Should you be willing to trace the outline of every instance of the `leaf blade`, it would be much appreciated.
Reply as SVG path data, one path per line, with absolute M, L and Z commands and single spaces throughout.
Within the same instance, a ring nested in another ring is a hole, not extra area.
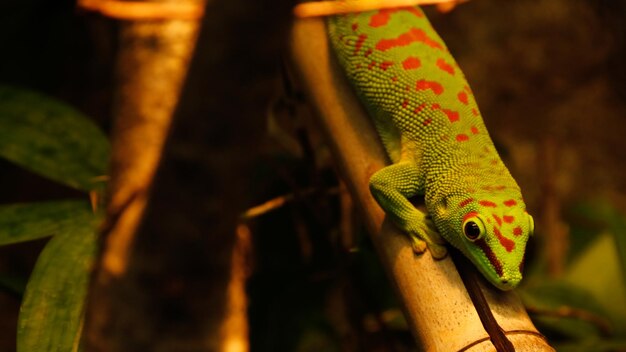
M 84 221 L 93 216 L 88 202 L 79 200 L 65 200 L 61 201 L 52 201 L 32 203 L 13 204 L 0 206 L 0 245 L 4 245 L 28 241 L 46 237 L 68 230 L 75 226 L 77 221 Z
M 18 320 L 17 347 L 17 352 L 44 351 L 57 352 L 75 351 L 80 340 L 84 307 L 89 277 L 90 267 L 96 253 L 97 237 L 95 229 L 95 219 L 77 225 L 73 230 L 55 236 L 46 246 L 38 259 L 26 289 Z
M 106 137 L 92 121 L 81 113 L 66 104 L 36 93 L 0 85 L 0 156 L 45 177 L 77 189 L 87 191 L 97 189 L 103 183 L 97 179 L 106 173 L 110 149 L 109 143 Z

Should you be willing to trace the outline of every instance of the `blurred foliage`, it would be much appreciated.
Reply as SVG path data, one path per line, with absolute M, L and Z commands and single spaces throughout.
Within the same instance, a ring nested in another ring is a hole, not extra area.
M 570 247 L 567 265 L 563 276 L 554 280 L 539 270 L 531 270 L 520 293 L 539 330 L 545 334 L 558 351 L 620 351 L 626 349 L 626 274 L 624 243 L 626 236 L 626 217 L 613 206 L 601 200 L 579 202 L 570 207 L 566 218 L 570 227 Z M 537 267 L 543 267 L 540 259 L 533 264 Z
M 18 322 L 17 351 L 79 351 L 84 304 L 91 265 L 96 249 L 96 229 L 101 219 L 101 214 L 92 209 L 86 195 L 80 200 L 46 201 L 33 203 L 4 205 L 0 207 L 0 246 L 53 236 L 41 253 L 24 291 L 21 280 L 9 277 L 0 280 L 0 286 L 9 291 L 24 295 Z M 84 191 L 101 191 L 103 187 L 102 178 L 105 174 L 110 146 L 105 136 L 89 119 L 65 104 L 39 94 L 0 85 L 0 156 L 42 176 Z

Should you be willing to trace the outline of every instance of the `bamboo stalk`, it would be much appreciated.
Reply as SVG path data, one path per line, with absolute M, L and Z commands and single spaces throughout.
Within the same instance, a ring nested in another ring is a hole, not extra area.
M 419 5 L 436 5 L 445 12 L 452 10 L 458 4 L 470 0 L 388 0 L 384 1 L 376 0 L 340 1 L 329 0 L 331 1 L 324 1 L 306 2 L 296 5 L 293 12 L 296 17 L 302 18 L 324 16 L 357 12 L 414 6 Z
M 384 219 L 384 214 L 369 193 L 368 180 L 373 173 L 385 165 L 386 157 L 372 124 L 350 88 L 340 69 L 330 54 L 323 19 L 312 18 L 295 20 L 290 41 L 294 72 L 316 113 L 333 151 L 335 160 L 356 203 L 360 208 L 382 263 L 395 286 L 412 333 L 417 343 L 426 351 L 495 351 L 451 258 L 435 261 L 429 253 L 419 256 L 414 254 L 406 235 L 402 234 L 388 221 Z M 549 351 L 553 350 L 534 327 L 517 295 L 512 292 L 502 292 L 480 281 L 481 288 L 498 323 L 518 351 Z
M 124 316 L 133 310 L 127 308 L 121 282 L 129 283 L 128 272 L 138 228 L 148 201 L 148 192 L 157 167 L 195 44 L 200 21 L 179 20 L 130 22 L 122 24 L 117 67 L 117 81 L 112 144 L 111 177 L 106 218 L 103 230 L 102 249 L 91 283 L 86 316 L 85 340 L 89 351 L 120 351 L 126 337 Z

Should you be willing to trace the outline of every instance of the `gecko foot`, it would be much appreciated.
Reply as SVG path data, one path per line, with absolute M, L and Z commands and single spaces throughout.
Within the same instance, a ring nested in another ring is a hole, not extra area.
M 447 255 L 447 249 L 445 245 L 434 243 L 430 243 L 414 236 L 410 236 L 412 244 L 412 248 L 415 253 L 419 255 L 423 254 L 428 248 L 433 258 L 437 260 L 444 259 Z
M 426 251 L 427 247 L 427 243 L 423 240 L 414 236 L 410 236 L 410 237 L 412 244 L 413 251 L 417 254 L 422 254 Z
M 434 225 L 430 219 L 425 219 L 412 231 L 407 231 L 412 242 L 413 251 L 417 254 L 422 254 L 428 249 L 434 259 L 442 259 L 446 257 L 447 253 L 447 249 L 445 246 L 445 242 L 436 230 Z

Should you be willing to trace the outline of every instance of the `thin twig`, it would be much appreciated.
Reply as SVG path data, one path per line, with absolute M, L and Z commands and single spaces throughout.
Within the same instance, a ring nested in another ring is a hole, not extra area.
M 339 194 L 342 190 L 338 186 L 327 189 L 309 188 L 297 193 L 291 193 L 276 197 L 261 204 L 248 209 L 240 217 L 240 221 L 247 221 L 277 209 L 290 202 L 306 197 L 322 193 L 328 195 Z

